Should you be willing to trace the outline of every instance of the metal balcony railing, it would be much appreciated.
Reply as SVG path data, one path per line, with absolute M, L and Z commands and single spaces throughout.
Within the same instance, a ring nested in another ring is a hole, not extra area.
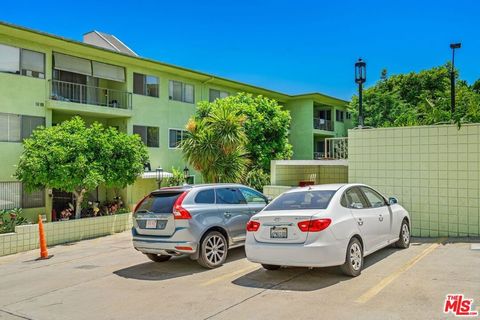
M 50 91 L 51 95 L 49 99 L 54 100 L 101 106 L 122 109 L 132 109 L 132 94 L 128 92 L 117 90 L 86 85 L 56 80 L 50 80 Z
M 314 152 L 314 160 L 320 160 L 324 158 L 325 154 L 324 152 Z
M 342 137 L 338 138 L 325 138 L 325 159 L 348 159 L 348 138 L 346 137 Z
M 314 129 L 330 131 L 333 131 L 333 122 L 330 120 L 323 119 L 321 118 L 315 118 L 314 117 L 313 122 Z

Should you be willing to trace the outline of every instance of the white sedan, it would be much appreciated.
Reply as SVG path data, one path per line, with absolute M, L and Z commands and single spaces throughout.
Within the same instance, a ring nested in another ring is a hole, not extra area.
M 248 260 L 261 264 L 265 269 L 274 270 L 284 266 L 313 267 L 341 266 L 344 273 L 350 276 L 357 276 L 361 273 L 364 257 L 382 248 L 394 243 L 397 247 L 408 248 L 410 243 L 410 218 L 408 213 L 393 197 L 388 199 L 370 187 L 362 184 L 331 184 L 292 189 L 280 195 L 248 222 L 245 249 Z

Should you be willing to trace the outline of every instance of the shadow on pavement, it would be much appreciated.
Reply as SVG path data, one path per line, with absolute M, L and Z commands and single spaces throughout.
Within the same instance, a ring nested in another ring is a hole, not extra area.
M 195 261 L 186 256 L 182 256 L 180 257 L 174 257 L 166 262 L 151 262 L 146 256 L 145 258 L 146 262 L 118 270 L 112 272 L 116 275 L 124 278 L 141 280 L 158 281 L 187 276 L 198 273 L 211 271 L 211 269 L 207 269 L 202 267 Z M 227 258 L 226 263 L 245 258 L 244 247 L 230 249 Z
M 268 271 L 262 268 L 260 268 L 236 279 L 231 283 L 241 286 L 255 288 L 275 290 L 306 291 L 315 291 L 335 285 L 343 281 L 347 281 L 353 278 L 344 275 L 341 271 L 339 267 L 317 268 L 310 269 L 304 268 L 289 267 L 273 271 Z M 398 249 L 388 247 L 378 251 L 366 257 L 364 261 L 364 267 L 365 269 L 386 258 L 397 251 Z

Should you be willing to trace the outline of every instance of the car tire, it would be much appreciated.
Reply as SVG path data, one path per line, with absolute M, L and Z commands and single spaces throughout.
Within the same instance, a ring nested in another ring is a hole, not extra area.
M 165 262 L 169 260 L 170 260 L 171 256 L 170 255 L 166 255 L 156 254 L 147 253 L 146 255 L 151 261 L 156 262 Z
M 353 277 L 359 276 L 363 267 L 363 248 L 361 243 L 358 238 L 354 237 L 350 241 L 347 247 L 345 263 L 341 267 L 342 272 L 347 275 Z
M 219 267 L 224 263 L 227 257 L 228 251 L 228 243 L 226 239 L 223 234 L 217 231 L 212 231 L 205 235 L 202 240 L 200 246 L 199 257 L 197 261 L 203 267 L 211 269 Z
M 280 269 L 282 267 L 279 265 L 263 264 L 262 263 L 262 267 L 267 270 L 270 270 L 271 271 Z
M 399 235 L 399 240 L 395 243 L 395 247 L 405 249 L 409 247 L 410 245 L 410 230 L 409 225 L 406 219 L 405 218 L 402 222 Z

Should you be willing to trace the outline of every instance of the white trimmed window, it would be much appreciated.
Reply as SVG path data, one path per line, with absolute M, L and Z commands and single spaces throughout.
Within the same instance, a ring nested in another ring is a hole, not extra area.
M 154 97 L 159 97 L 159 81 L 158 77 L 136 73 L 134 73 L 134 85 L 133 90 L 135 94 L 144 95 Z
M 0 72 L 17 74 L 21 74 L 26 76 L 44 79 L 45 77 L 45 54 L 38 52 L 6 45 L 0 43 Z
M 170 80 L 169 83 L 169 100 L 179 101 L 189 103 L 194 103 L 195 100 L 194 85 L 178 81 Z
M 229 96 L 229 93 L 227 92 L 214 89 L 209 89 L 209 102 L 212 102 L 216 100 L 216 99 L 220 99 L 225 98 Z
M 182 141 L 187 137 L 188 133 L 186 130 L 174 129 L 169 129 L 169 148 L 179 148 Z

